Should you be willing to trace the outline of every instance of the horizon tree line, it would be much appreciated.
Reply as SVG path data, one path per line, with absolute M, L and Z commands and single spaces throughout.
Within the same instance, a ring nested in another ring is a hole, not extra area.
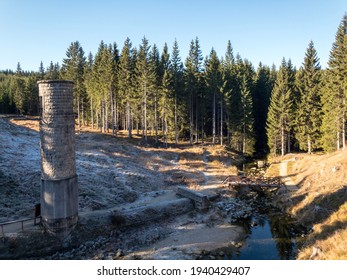
M 309 152 L 322 149 L 329 151 L 345 148 L 346 131 L 347 65 L 347 15 L 344 15 L 338 28 L 330 54 L 327 70 L 321 69 L 317 52 L 312 41 L 308 45 L 302 66 L 297 70 L 292 64 L 290 59 L 283 59 L 278 70 L 273 64 L 271 68 L 260 63 L 257 69 L 246 59 L 241 58 L 238 53 L 235 57 L 229 40 L 227 44 L 225 55 L 219 58 L 213 47 L 208 56 L 203 57 L 198 37 L 191 41 L 188 56 L 182 61 L 177 40 L 173 44 L 171 54 L 166 42 L 161 52 L 144 37 L 139 46 L 134 46 L 128 37 L 120 50 L 116 43 L 106 45 L 102 40 L 95 55 L 90 53 L 86 56 L 82 47 L 78 41 L 72 42 L 68 48 L 62 64 L 52 62 L 45 70 L 42 61 L 37 72 L 23 72 L 18 62 L 16 71 L 0 71 L 0 113 L 37 114 L 38 92 L 36 82 L 42 79 L 66 79 L 74 81 L 74 109 L 76 113 L 78 129 L 88 124 L 102 132 L 117 135 L 120 130 L 126 131 L 129 138 L 135 133 L 142 136 L 145 143 L 151 138 L 158 146 L 161 142 L 166 148 L 169 142 L 177 144 L 181 141 L 189 141 L 190 144 L 210 142 L 214 145 L 225 145 L 245 155 L 284 154 L 299 150 Z

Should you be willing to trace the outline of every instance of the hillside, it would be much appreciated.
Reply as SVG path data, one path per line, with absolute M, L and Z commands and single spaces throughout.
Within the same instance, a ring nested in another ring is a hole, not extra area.
M 79 178 L 79 210 L 83 212 L 106 209 L 136 201 L 142 198 L 148 193 L 166 190 L 173 190 L 179 185 L 185 185 L 192 187 L 205 184 L 212 175 L 214 180 L 221 180 L 237 170 L 231 165 L 241 159 L 237 155 L 229 153 L 222 147 L 181 145 L 177 147 L 167 148 L 156 148 L 150 145 L 144 145 L 139 136 L 135 136 L 130 140 L 121 134 L 115 137 L 109 134 L 102 134 L 95 130 L 85 129 L 76 134 L 76 157 L 77 171 Z M 40 179 L 41 173 L 39 144 L 40 146 L 38 120 L 0 118 L 0 206 L 1 217 L 0 222 L 33 216 L 33 206 L 40 201 Z
M 287 194 L 279 194 L 276 198 L 276 203 L 297 218 L 298 222 L 313 228 L 297 258 L 299 259 L 347 259 L 347 150 L 326 154 L 291 154 L 284 157 L 272 159 L 272 164 L 267 173 L 274 176 L 279 169 L 279 162 L 286 160 L 290 160 L 288 164 L 288 174 L 299 188 L 298 191 Z

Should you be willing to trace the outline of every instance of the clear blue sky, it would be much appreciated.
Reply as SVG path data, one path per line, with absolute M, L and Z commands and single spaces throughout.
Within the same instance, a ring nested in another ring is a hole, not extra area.
M 243 58 L 247 58 L 257 67 L 259 62 L 270 66 L 274 63 L 278 67 L 283 57 L 291 58 L 294 65 L 300 67 L 309 41 L 313 40 L 323 67 L 326 65 L 337 28 L 347 9 L 347 0 L 265 0 L 261 1 L 251 0 L 176 0 L 170 1 L 158 0 L 136 1 L 118 0 L 110 1 L 104 0 L 88 1 L 59 0 L 55 1 L 44 0 L 0 0 L 0 69 L 15 69 L 19 61 L 23 70 L 37 70 L 41 60 L 46 67 L 51 61 L 62 63 L 66 50 L 71 42 L 78 40 L 87 54 L 91 51 L 94 55 L 101 40 L 107 43 L 116 42 L 121 50 L 126 37 L 130 38 L 134 46 L 138 46 L 145 34 L 151 45 L 155 42 L 161 51 L 165 41 L 171 50 L 174 39 L 177 38 L 183 62 L 186 58 L 191 40 L 198 36 L 204 56 L 208 55 L 213 46 L 219 56 L 224 56 L 228 39 L 234 48 L 234 54 L 239 53 Z

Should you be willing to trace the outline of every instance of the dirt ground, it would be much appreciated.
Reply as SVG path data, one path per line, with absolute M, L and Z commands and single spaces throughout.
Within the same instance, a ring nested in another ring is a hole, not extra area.
M 141 205 L 172 199 L 178 186 L 186 186 L 195 190 L 217 193 L 220 188 L 222 180 L 237 171 L 234 165 L 243 159 L 221 147 L 182 144 L 177 147 L 157 148 L 149 144 L 144 145 L 140 137 L 136 136 L 132 139 L 127 139 L 121 132 L 116 137 L 109 134 L 103 134 L 89 128 L 76 132 L 76 160 L 79 183 L 79 208 L 80 214 L 106 210 L 114 207 L 125 208 L 132 204 Z M 192 258 L 199 252 L 206 250 L 214 250 L 240 240 L 242 236 L 242 229 L 227 222 L 229 218 L 224 214 L 213 209 L 206 213 L 196 212 L 163 221 L 159 221 L 154 225 L 131 230 L 127 233 L 121 232 L 117 238 L 117 246 L 110 244 L 110 239 L 114 238 L 111 232 L 102 246 L 102 252 L 94 250 L 82 258 L 105 258 L 105 252 L 113 251 L 112 259 L 119 248 L 129 253 L 122 254 L 126 258 L 171 259 Z M 19 219 L 33 216 L 34 206 L 40 199 L 40 174 L 39 127 L 37 119 L 0 117 L 0 222 Z M 70 258 L 63 254 L 59 258 Z M 75 252 L 83 251 L 83 243 L 81 249 Z M 76 253 L 77 258 L 83 257 Z M 126 238 L 122 239 L 123 234 Z

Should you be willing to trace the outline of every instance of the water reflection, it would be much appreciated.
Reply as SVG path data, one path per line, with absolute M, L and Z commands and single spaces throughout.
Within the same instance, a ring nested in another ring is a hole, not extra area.
M 256 215 L 249 219 L 240 222 L 247 234 L 247 237 L 242 247 L 233 251 L 230 257 L 232 259 L 255 260 L 286 260 L 295 259 L 297 251 L 297 242 L 296 237 L 300 234 L 300 230 L 295 228 L 295 223 L 293 219 L 282 213 L 274 213 L 270 212 Z

